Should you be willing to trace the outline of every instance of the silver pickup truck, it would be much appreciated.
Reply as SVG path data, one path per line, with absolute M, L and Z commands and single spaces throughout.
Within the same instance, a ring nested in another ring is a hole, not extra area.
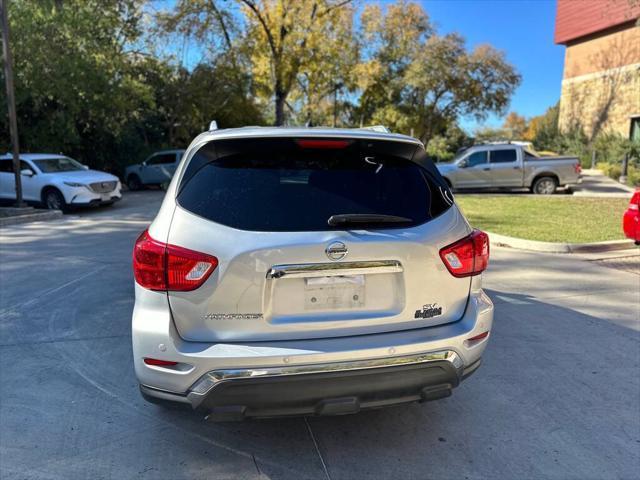
M 521 145 L 504 143 L 506 144 L 497 144 L 476 145 L 460 153 L 452 162 L 435 164 L 439 171 L 452 188 L 457 190 L 467 189 L 502 188 L 508 189 L 529 188 L 535 194 L 554 194 L 558 187 L 569 187 L 581 182 L 581 169 L 579 161 L 576 157 L 544 157 Z

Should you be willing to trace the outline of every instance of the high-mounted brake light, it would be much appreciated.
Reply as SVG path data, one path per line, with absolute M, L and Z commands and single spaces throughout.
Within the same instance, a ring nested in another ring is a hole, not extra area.
M 195 290 L 203 284 L 218 265 L 218 261 L 216 257 L 184 248 L 160 242 L 152 238 L 146 229 L 138 238 L 135 244 L 133 252 L 133 269 L 136 282 L 143 287 L 151 290 L 162 291 L 188 291 Z
M 479 274 L 487 268 L 489 259 L 489 238 L 487 234 L 479 230 L 474 230 L 470 235 L 440 250 L 440 255 L 445 265 L 451 274 L 456 277 L 466 277 Z
M 316 139 L 299 139 L 295 141 L 300 148 L 311 149 L 342 149 L 348 147 L 351 142 L 347 140 L 338 140 Z

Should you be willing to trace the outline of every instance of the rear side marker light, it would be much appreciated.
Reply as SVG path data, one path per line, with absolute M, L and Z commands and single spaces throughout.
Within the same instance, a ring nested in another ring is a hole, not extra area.
M 474 346 L 480 343 L 486 339 L 489 335 L 489 331 L 486 331 L 482 333 L 474 336 L 465 340 L 464 343 L 465 347 L 469 348 Z
M 177 246 L 157 241 L 150 236 L 146 229 L 136 240 L 133 252 L 133 267 L 135 280 L 141 286 L 148 289 L 158 291 L 190 291 L 199 288 L 217 267 L 218 261 L 216 257 Z
M 163 367 L 171 366 L 175 366 L 179 363 L 178 362 L 163 360 L 151 358 L 146 357 L 148 358 L 144 358 L 144 363 L 148 365 L 157 366 L 165 366 Z
M 470 235 L 440 250 L 440 255 L 443 262 L 452 275 L 459 278 L 471 276 L 479 274 L 487 268 L 489 259 L 489 238 L 487 234 L 479 230 L 474 230 Z
M 297 145 L 301 148 L 312 149 L 343 149 L 349 146 L 351 142 L 347 140 L 335 140 L 313 139 L 301 139 L 296 141 Z
M 472 342 L 484 339 L 484 338 L 488 337 L 489 333 L 489 331 L 487 331 L 475 336 L 468 339 L 467 340 L 467 341 Z

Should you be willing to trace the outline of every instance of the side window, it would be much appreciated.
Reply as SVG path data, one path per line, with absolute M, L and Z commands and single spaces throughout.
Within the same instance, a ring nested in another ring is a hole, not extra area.
M 13 173 L 13 165 L 12 160 L 8 159 L 4 159 L 6 160 L 0 160 L 0 173 Z
M 479 151 L 473 153 L 467 157 L 467 163 L 469 167 L 471 167 L 487 163 L 487 152 L 485 151 Z
M 506 149 L 502 150 L 496 150 L 492 151 L 490 159 L 491 163 L 506 163 L 515 162 L 517 159 L 517 154 L 515 149 Z
M 175 163 L 176 159 L 176 155 L 173 153 L 169 154 L 162 154 L 156 155 L 147 161 L 147 165 L 170 164 Z
M 33 168 L 26 162 L 23 160 L 21 160 L 20 163 L 20 167 L 21 171 L 24 170 L 29 170 L 33 173 L 35 174 L 35 172 Z

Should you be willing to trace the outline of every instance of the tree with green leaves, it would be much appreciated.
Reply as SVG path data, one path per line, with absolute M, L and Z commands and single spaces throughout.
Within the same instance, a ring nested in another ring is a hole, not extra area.
M 180 0 L 173 12 L 163 15 L 161 19 L 167 30 L 177 29 L 191 33 L 201 39 L 215 31 L 220 41 L 210 43 L 213 47 L 228 54 L 238 70 L 243 69 L 250 74 L 255 91 L 262 99 L 273 99 L 274 125 L 284 125 L 289 108 L 290 117 L 312 123 L 325 120 L 314 118 L 317 112 L 313 109 L 322 105 L 324 100 L 333 93 L 338 84 L 348 89 L 352 82 L 349 76 L 356 63 L 356 50 L 352 31 L 353 9 L 349 0 L 237 0 L 234 6 L 215 0 Z
M 119 173 L 124 165 L 140 161 L 154 149 L 184 147 L 214 119 L 229 127 L 264 123 L 263 115 L 252 94 L 250 75 L 227 55 L 220 55 L 190 69 L 182 68 L 169 57 L 157 57 L 149 44 L 157 41 L 144 22 L 146 2 L 141 0 L 22 0 L 10 2 L 9 18 L 14 32 L 12 45 L 14 52 L 16 95 L 21 144 L 25 151 L 61 152 L 78 158 L 89 165 Z M 9 142 L 6 116 L 0 115 L 0 149 L 6 151 Z M 6 112 L 5 97 L 0 96 L 0 108 Z
M 485 44 L 470 51 L 466 49 L 464 40 L 459 34 L 437 35 L 422 7 L 414 3 L 400 1 L 391 5 L 384 12 L 378 5 L 367 5 L 362 15 L 363 39 L 368 43 L 365 61 L 362 65 L 362 93 L 359 111 L 362 123 L 382 123 L 397 131 L 408 133 L 412 131 L 426 143 L 461 117 L 472 116 L 479 120 L 484 119 L 490 113 L 503 113 L 515 89 L 519 85 L 520 77 L 513 66 L 507 62 L 503 53 Z
M 126 124 L 141 117 L 141 113 L 151 103 L 151 93 L 148 87 L 131 73 L 131 66 L 139 54 L 132 46 L 141 34 L 140 19 L 141 0 L 56 0 L 24 0 L 19 2 L 10 2 L 9 17 L 12 31 L 16 32 L 12 39 L 15 61 L 16 100 L 20 126 L 20 140 L 24 150 L 65 151 L 101 163 L 105 160 L 94 146 L 113 141 L 123 134 Z

